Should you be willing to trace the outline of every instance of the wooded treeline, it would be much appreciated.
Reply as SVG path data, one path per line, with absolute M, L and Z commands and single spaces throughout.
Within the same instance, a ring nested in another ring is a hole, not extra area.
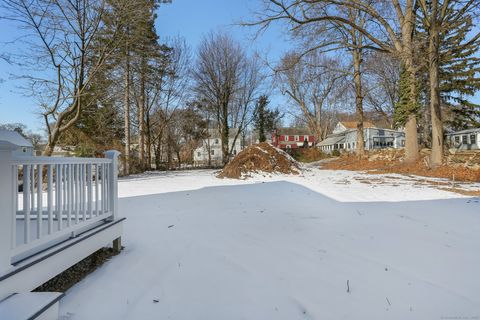
M 229 161 L 235 141 L 243 141 L 250 130 L 255 129 L 261 142 L 277 124 L 282 115 L 280 111 L 270 109 L 267 93 L 275 86 L 288 98 L 289 104 L 282 111 L 293 117 L 293 124 L 308 127 L 320 142 L 330 133 L 339 115 L 354 110 L 358 130 L 357 152 L 361 157 L 364 152 L 363 121 L 374 117 L 390 128 L 404 128 L 406 133 L 406 160 L 418 160 L 420 146 L 432 148 L 431 167 L 442 164 L 444 149 L 444 131 L 479 126 L 480 107 L 471 100 L 480 87 L 478 48 L 480 37 L 476 24 L 479 12 L 478 0 L 258 0 L 265 7 L 243 25 L 259 27 L 259 32 L 275 23 L 281 23 L 287 30 L 296 49 L 286 53 L 273 68 L 273 77 L 269 77 L 259 54 L 249 52 L 225 32 L 212 32 L 205 35 L 195 53 L 182 38 L 160 39 L 155 28 L 156 10 L 163 4 L 157 0 L 0 0 L 0 6 L 7 14 L 0 18 L 9 19 L 25 31 L 28 51 L 16 53 L 16 57 L 29 72 L 22 74 L 25 94 L 34 97 L 38 103 L 48 136 L 44 155 L 51 155 L 57 145 L 74 146 L 77 155 L 92 156 L 112 147 L 122 152 L 124 173 L 173 167 L 192 160 L 193 152 L 208 135 L 208 128 L 216 128 L 220 134 L 224 164 Z
M 37 99 L 48 135 L 44 155 L 51 155 L 57 146 L 73 146 L 76 154 L 82 156 L 93 156 L 113 147 L 122 152 L 124 174 L 156 168 L 168 168 L 192 161 L 193 151 L 208 134 L 207 128 L 217 128 L 221 134 L 223 158 L 226 163 L 232 151 L 228 143 L 230 128 L 236 128 L 235 141 L 243 139 L 256 114 L 256 105 L 265 77 L 258 59 L 241 48 L 240 44 L 223 32 L 213 32 L 205 36 L 193 62 L 191 49 L 181 37 L 160 40 L 154 25 L 160 1 L 150 0 L 131 1 L 125 0 L 1 0 L 1 6 L 8 14 L 2 18 L 9 19 L 26 30 L 28 50 L 17 55 L 17 59 L 28 65 L 29 75 L 23 77 L 25 94 Z
M 264 6 L 255 17 L 244 25 L 259 26 L 261 31 L 274 23 L 283 24 L 297 45 L 297 49 L 285 55 L 277 70 L 284 91 L 300 109 L 309 127 L 321 139 L 329 129 L 329 110 L 342 108 L 344 98 L 349 95 L 355 105 L 358 132 L 363 133 L 364 110 L 376 110 L 393 127 L 406 129 L 406 161 L 418 160 L 420 146 L 431 147 L 430 166 L 435 167 L 442 163 L 444 152 L 444 129 L 457 130 L 479 125 L 480 108 L 471 99 L 480 87 L 478 50 L 480 34 L 476 24 L 480 8 L 477 0 L 361 0 L 263 0 Z M 358 134 L 357 153 L 363 155 L 363 135 Z

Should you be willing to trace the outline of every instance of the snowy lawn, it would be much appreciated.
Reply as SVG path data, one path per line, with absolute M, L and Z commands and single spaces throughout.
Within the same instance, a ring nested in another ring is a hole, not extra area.
M 148 174 L 120 181 L 120 214 L 127 217 L 123 238 L 125 250 L 70 290 L 60 304 L 63 319 L 203 319 L 207 320 L 254 319 L 262 320 L 333 319 L 480 319 L 480 201 L 418 184 L 411 180 L 392 178 L 390 183 L 364 183 L 369 180 L 377 181 L 378 177 L 359 173 L 311 169 L 297 177 L 257 177 L 247 181 L 222 180 L 215 178 L 213 171 L 201 171 Z

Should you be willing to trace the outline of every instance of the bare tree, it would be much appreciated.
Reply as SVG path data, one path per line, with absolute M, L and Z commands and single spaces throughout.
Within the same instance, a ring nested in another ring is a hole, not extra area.
M 38 0 L 1 0 L 1 7 L 8 12 L 7 18 L 18 23 L 19 27 L 27 30 L 30 41 L 29 46 L 31 50 L 22 57 L 28 61 L 29 73 L 35 75 L 23 76 L 27 83 L 26 92 L 36 97 L 42 108 L 41 112 L 47 128 L 48 139 L 44 154 L 51 155 L 62 133 L 72 127 L 79 118 L 83 108 L 91 102 L 84 95 L 95 77 L 105 65 L 106 60 L 114 51 L 117 40 L 118 33 L 114 31 L 109 39 L 105 41 L 98 41 L 102 24 L 102 18 L 108 9 L 106 2 L 101 0 L 54 0 L 50 1 Z M 113 25 L 120 24 L 116 20 Z M 115 26 L 114 30 L 119 29 Z
M 258 89 L 261 83 L 262 78 L 257 60 L 248 57 L 240 45 L 229 36 L 222 33 L 211 33 L 203 39 L 198 51 L 196 65 L 192 73 L 195 82 L 194 91 L 198 100 L 204 101 L 204 105 L 210 107 L 221 135 L 223 162 L 227 164 L 231 152 L 229 144 L 230 129 L 234 125 L 239 129 L 236 133 L 234 139 L 238 138 L 243 128 L 253 119 L 252 114 L 256 98 L 259 93 Z
M 327 118 L 326 114 L 330 110 L 334 109 L 340 93 L 344 87 L 342 83 L 345 76 L 339 60 L 333 58 L 329 58 L 323 54 L 317 51 L 313 51 L 302 57 L 296 53 L 289 53 L 285 55 L 277 69 L 277 76 L 281 91 L 287 95 L 293 104 L 299 108 L 309 128 L 315 135 L 317 141 L 323 140 L 328 133 Z
M 374 52 L 366 57 L 365 66 L 365 101 L 366 105 L 376 112 L 390 128 L 394 128 L 393 119 L 393 114 L 395 106 L 399 98 L 398 87 L 399 87 L 400 69 L 399 61 L 390 55 L 379 52 Z
M 363 47 L 370 49 L 387 52 L 399 58 L 405 66 L 410 76 L 409 91 L 410 108 L 405 126 L 406 136 L 406 161 L 415 161 L 418 157 L 418 139 L 416 114 L 417 98 L 416 75 L 417 71 L 414 61 L 414 34 L 416 19 L 416 0 L 391 0 L 387 1 L 355 0 L 342 1 L 332 0 L 264 0 L 265 7 L 258 14 L 257 20 L 244 25 L 261 26 L 261 30 L 268 27 L 272 22 L 283 21 L 289 26 L 291 31 L 295 32 L 299 29 L 320 23 L 329 22 L 350 27 L 361 33 L 370 44 Z M 365 26 L 341 14 L 345 10 L 352 10 L 364 13 L 369 23 Z M 395 15 L 386 14 L 393 11 Z

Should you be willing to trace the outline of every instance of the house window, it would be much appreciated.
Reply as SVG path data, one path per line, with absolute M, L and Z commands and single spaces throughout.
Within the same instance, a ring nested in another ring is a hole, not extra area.
M 211 155 L 214 155 L 214 150 L 211 150 Z
M 197 156 L 200 157 L 201 157 L 201 152 L 197 152 Z
M 219 139 L 215 139 L 215 144 L 219 144 Z
M 455 138 L 455 143 L 460 143 L 460 137 L 458 136 L 453 137 Z
M 462 138 L 462 144 L 468 144 L 467 137 L 467 135 L 463 135 Z
M 476 136 L 477 135 L 473 134 L 471 135 L 470 136 L 470 143 L 472 144 L 476 144 Z
M 233 151 L 234 156 L 235 155 L 237 154 L 237 150 L 235 148 Z

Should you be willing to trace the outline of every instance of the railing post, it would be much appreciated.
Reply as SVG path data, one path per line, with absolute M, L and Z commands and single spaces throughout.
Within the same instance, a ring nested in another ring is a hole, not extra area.
M 16 194 L 14 192 L 14 179 L 17 179 L 14 174 L 12 159 L 12 152 L 18 147 L 11 143 L 6 141 L 0 141 L 0 223 L 0 275 L 11 267 L 11 259 L 12 239 L 14 223 L 15 210 L 14 206 Z
M 112 213 L 112 220 L 115 220 L 118 216 L 118 158 L 121 153 L 115 150 L 109 150 L 104 153 L 105 157 L 113 161 L 109 167 L 109 175 L 108 173 L 109 179 L 109 188 L 110 206 Z

